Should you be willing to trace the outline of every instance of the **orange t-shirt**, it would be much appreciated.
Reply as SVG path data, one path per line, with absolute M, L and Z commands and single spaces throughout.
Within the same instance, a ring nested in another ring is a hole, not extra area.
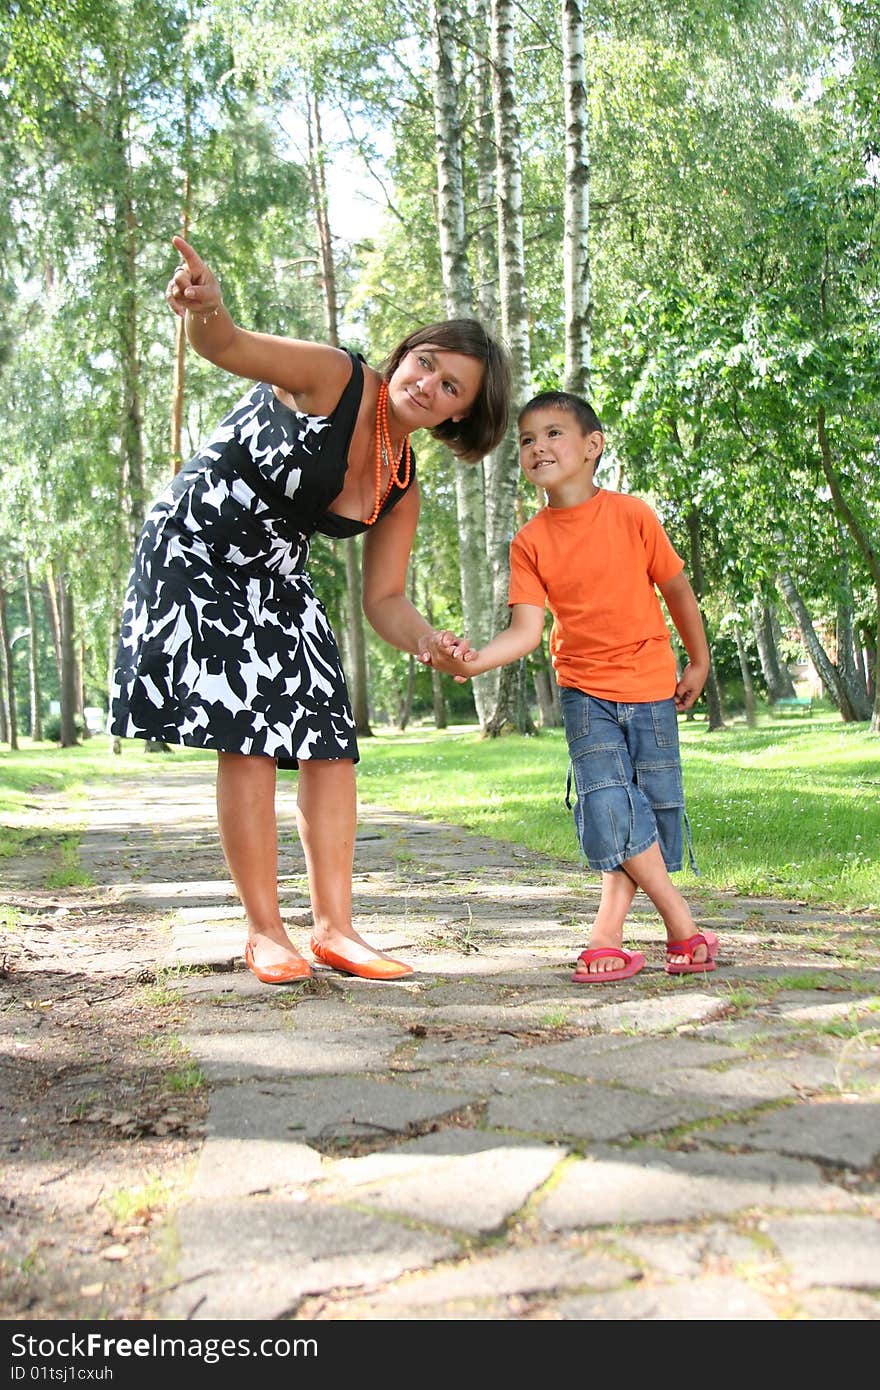
M 667 699 L 675 692 L 676 662 L 655 585 L 665 583 L 683 570 L 683 560 L 677 555 L 654 511 L 637 497 L 600 489 L 591 499 L 569 509 L 546 506 L 515 535 L 511 546 L 509 604 L 549 605 L 554 621 L 549 642 L 558 683 L 607 700 L 631 703 Z

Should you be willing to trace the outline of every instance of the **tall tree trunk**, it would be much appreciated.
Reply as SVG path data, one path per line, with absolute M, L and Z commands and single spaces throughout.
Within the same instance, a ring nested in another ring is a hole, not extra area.
M 64 572 L 57 577 L 58 601 L 58 612 L 60 620 L 61 667 L 60 699 L 61 707 L 61 747 L 75 747 L 77 743 L 75 716 L 76 706 L 76 646 L 74 626 L 74 609 L 73 598 L 67 576 Z
M 92 737 L 85 716 L 85 644 L 80 640 L 75 645 L 76 676 L 75 681 L 75 715 L 81 723 L 83 742 Z
M 462 132 L 459 110 L 460 85 L 455 74 L 455 21 L 461 10 L 449 0 L 434 0 L 432 30 L 432 86 L 437 158 L 437 217 L 446 313 L 450 319 L 472 317 L 474 300 L 467 255 L 466 211 L 464 197 Z M 486 555 L 486 517 L 483 467 L 455 460 L 454 473 L 457 515 L 460 586 L 465 633 L 475 646 L 483 646 L 492 634 L 491 590 Z M 471 683 L 478 719 L 483 725 L 497 681 L 496 673 L 475 678 Z M 478 159 L 486 159 L 478 141 Z
M 434 721 L 436 729 L 445 729 L 448 723 L 446 702 L 443 690 L 442 678 L 440 673 L 433 665 L 430 669 L 431 677 L 432 699 Z M 435 623 L 433 605 L 429 590 L 426 586 L 424 598 L 424 610 L 427 621 L 433 627 Z
M 795 694 L 794 684 L 787 668 L 780 659 L 776 631 L 775 613 L 771 606 L 756 596 L 753 600 L 750 609 L 752 625 L 769 700 L 771 704 L 781 698 L 792 698 Z
M 175 348 L 170 429 L 170 459 L 172 475 L 176 475 L 182 465 L 181 443 L 185 388 L 186 346 L 185 322 L 184 318 L 174 315 Z M 184 117 L 181 157 L 183 176 L 181 219 L 181 237 L 189 241 L 192 197 L 191 172 L 193 158 L 192 139 L 192 120 L 193 100 L 189 49 L 185 47 L 182 62 L 181 85 Z
M 819 406 L 817 414 L 817 433 L 823 470 L 837 515 L 852 536 L 868 567 L 875 589 L 876 623 L 878 635 L 877 662 L 880 663 L 880 555 L 869 534 L 860 521 L 844 494 L 839 476 L 834 467 L 832 452 L 826 430 L 825 406 Z M 875 669 L 875 695 L 870 727 L 872 733 L 880 733 L 880 664 Z
M 115 213 L 118 244 L 121 262 L 119 268 L 120 360 L 123 401 L 121 429 L 122 445 L 129 491 L 128 514 L 130 540 L 132 549 L 142 528 L 146 510 L 146 493 L 144 473 L 143 430 L 139 352 L 137 242 L 138 226 L 133 194 L 129 136 L 126 115 L 127 93 L 125 79 L 120 78 L 120 103 L 116 113 L 115 138 L 120 174 Z
M 826 691 L 845 722 L 855 722 L 857 717 L 837 668 L 830 660 L 815 629 L 809 612 L 791 574 L 783 571 L 779 576 L 779 586 L 788 605 L 799 626 L 812 661 Z
M 406 677 L 399 695 L 397 717 L 397 727 L 401 732 L 405 730 L 412 716 L 415 686 L 416 664 L 415 656 L 410 653 L 407 658 Z M 415 606 L 416 592 L 416 569 L 414 563 L 411 559 L 409 569 L 409 599 Z
M 871 716 L 871 708 L 863 664 L 857 658 L 855 637 L 854 608 L 847 541 L 846 536 L 842 534 L 838 575 L 837 622 L 836 629 L 837 653 L 837 667 L 859 721 L 868 721 Z
M 558 692 L 552 668 L 548 661 L 543 641 L 529 657 L 539 714 L 540 727 L 549 728 L 560 727 L 562 723 L 558 697 Z
M 493 67 L 493 102 L 496 151 L 496 187 L 501 315 L 502 332 L 510 351 L 513 399 L 525 402 L 530 394 L 531 368 L 525 273 L 522 208 L 522 173 L 514 65 L 515 53 L 515 6 L 512 0 L 490 0 L 491 55 Z M 492 577 L 494 629 L 508 626 L 509 546 L 514 527 L 514 507 L 519 467 L 518 440 L 515 417 L 511 419 L 505 439 L 499 450 L 486 489 L 487 549 Z M 516 667 L 508 666 L 501 670 L 495 706 L 485 728 L 487 733 L 495 737 L 510 723 L 524 732 L 530 731 L 531 720 L 522 721 L 524 703 L 516 698 Z
M 29 659 L 30 731 L 31 738 L 35 741 L 42 741 L 43 737 L 41 686 L 39 668 L 39 648 L 36 605 L 34 601 L 33 586 L 29 563 L 26 558 L 24 566 L 24 579 L 26 610 L 29 627 L 29 641 L 28 645 Z
M 399 693 L 396 724 L 400 732 L 404 732 L 412 716 L 413 700 L 414 696 L 416 661 L 413 655 L 409 654 L 407 658 L 406 677 L 402 687 Z
M 325 157 L 321 121 L 320 103 L 315 91 L 311 90 L 308 97 L 308 131 L 310 183 L 320 252 L 322 296 L 324 301 L 327 339 L 333 347 L 339 347 L 338 297 L 326 181 Z M 367 647 L 362 604 L 361 539 L 351 536 L 342 542 L 345 559 L 349 666 L 347 677 L 356 731 L 359 737 L 372 737 L 369 716 Z
M 0 656 L 2 656 L 2 700 L 6 735 L 11 751 L 17 751 L 19 746 L 12 645 L 9 628 L 7 598 L 2 576 L 0 576 Z
M 591 275 L 589 250 L 590 194 L 589 119 L 587 92 L 583 7 L 580 0 L 562 0 L 563 78 L 565 131 L 564 266 L 565 314 L 565 389 L 584 397 L 589 397 L 591 360 Z
M 755 728 L 757 723 L 756 703 L 753 683 L 742 632 L 739 621 L 735 620 L 733 625 L 738 657 L 743 683 L 746 723 L 749 728 Z
M 182 465 L 182 428 L 185 394 L 186 358 L 186 341 L 185 322 L 182 316 L 174 316 L 174 332 L 175 338 L 170 431 L 170 470 L 173 476 L 178 473 Z M 190 174 L 188 168 L 184 175 L 183 204 L 181 224 L 181 236 L 189 241 L 190 205 L 191 196 Z M 190 114 L 187 108 L 186 118 L 188 123 Z
M 704 574 L 702 561 L 700 537 L 700 515 L 697 508 L 692 507 L 687 514 L 687 527 L 689 540 L 691 581 L 697 600 L 708 639 L 709 628 L 703 611 L 702 600 L 704 589 Z M 706 693 L 708 724 L 708 731 L 716 731 L 724 727 L 724 718 L 720 687 L 717 680 L 714 661 L 711 657 L 711 642 L 710 645 L 710 668 L 706 686 Z
M 61 634 L 61 621 L 58 607 L 56 582 L 53 564 L 50 560 L 47 564 L 46 577 L 43 582 L 42 588 L 48 624 L 54 651 L 59 687 L 61 683 L 62 657 Z

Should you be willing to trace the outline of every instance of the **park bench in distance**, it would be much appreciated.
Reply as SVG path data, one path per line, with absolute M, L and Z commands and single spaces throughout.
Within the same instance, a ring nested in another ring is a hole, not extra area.
M 775 700 L 772 712 L 782 714 L 803 712 L 810 718 L 812 714 L 812 697 L 786 697 Z

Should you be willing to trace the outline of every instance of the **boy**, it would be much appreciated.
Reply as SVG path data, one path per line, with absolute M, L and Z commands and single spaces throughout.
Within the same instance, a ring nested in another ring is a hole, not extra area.
M 546 493 L 547 505 L 516 534 L 511 545 L 510 626 L 477 652 L 464 643 L 435 636 L 430 652 L 433 664 L 463 680 L 525 656 L 542 642 L 545 604 L 555 617 L 549 644 L 558 681 L 576 791 L 575 822 L 588 864 L 602 874 L 601 896 L 588 947 L 579 955 L 575 983 L 599 983 L 630 978 L 644 966 L 644 955 L 622 949 L 623 925 L 638 887 L 652 900 L 666 927 L 668 974 L 714 971 L 718 942 L 711 932 L 698 932 L 688 905 L 669 875 L 682 867 L 682 822 L 685 817 L 676 712 L 688 710 L 700 696 L 709 671 L 709 652 L 697 603 L 682 564 L 652 509 L 638 498 L 597 488 L 593 476 L 605 444 L 601 424 L 587 401 L 563 391 L 547 391 L 533 398 L 519 414 L 520 463 L 525 476 Z M 690 658 L 680 680 L 655 587 L 659 590 Z

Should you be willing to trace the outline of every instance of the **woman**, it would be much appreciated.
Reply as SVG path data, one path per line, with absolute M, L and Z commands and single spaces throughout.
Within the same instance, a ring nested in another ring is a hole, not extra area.
M 276 767 L 298 767 L 297 825 L 307 864 L 314 926 L 310 944 L 314 958 L 350 974 L 387 981 L 411 973 L 411 967 L 369 947 L 350 921 L 356 821 L 355 730 L 335 638 L 305 570 L 313 532 L 344 538 L 365 531 L 362 608 L 382 639 L 427 661 L 432 628 L 405 596 L 405 578 L 420 507 L 409 435 L 426 428 L 463 459 L 476 461 L 496 446 L 506 429 L 510 375 L 504 352 L 475 320 L 457 320 L 418 329 L 397 346 L 379 373 L 348 352 L 325 345 L 244 331 L 231 322 L 215 275 L 185 240 L 172 239 L 182 258 L 165 295 L 197 352 L 228 371 L 256 382 L 152 507 L 140 536 L 125 605 L 111 705 L 111 733 L 216 749 L 218 823 L 226 861 L 247 916 L 246 964 L 266 984 L 307 978 L 311 967 L 294 948 L 281 921 L 277 888 Z

